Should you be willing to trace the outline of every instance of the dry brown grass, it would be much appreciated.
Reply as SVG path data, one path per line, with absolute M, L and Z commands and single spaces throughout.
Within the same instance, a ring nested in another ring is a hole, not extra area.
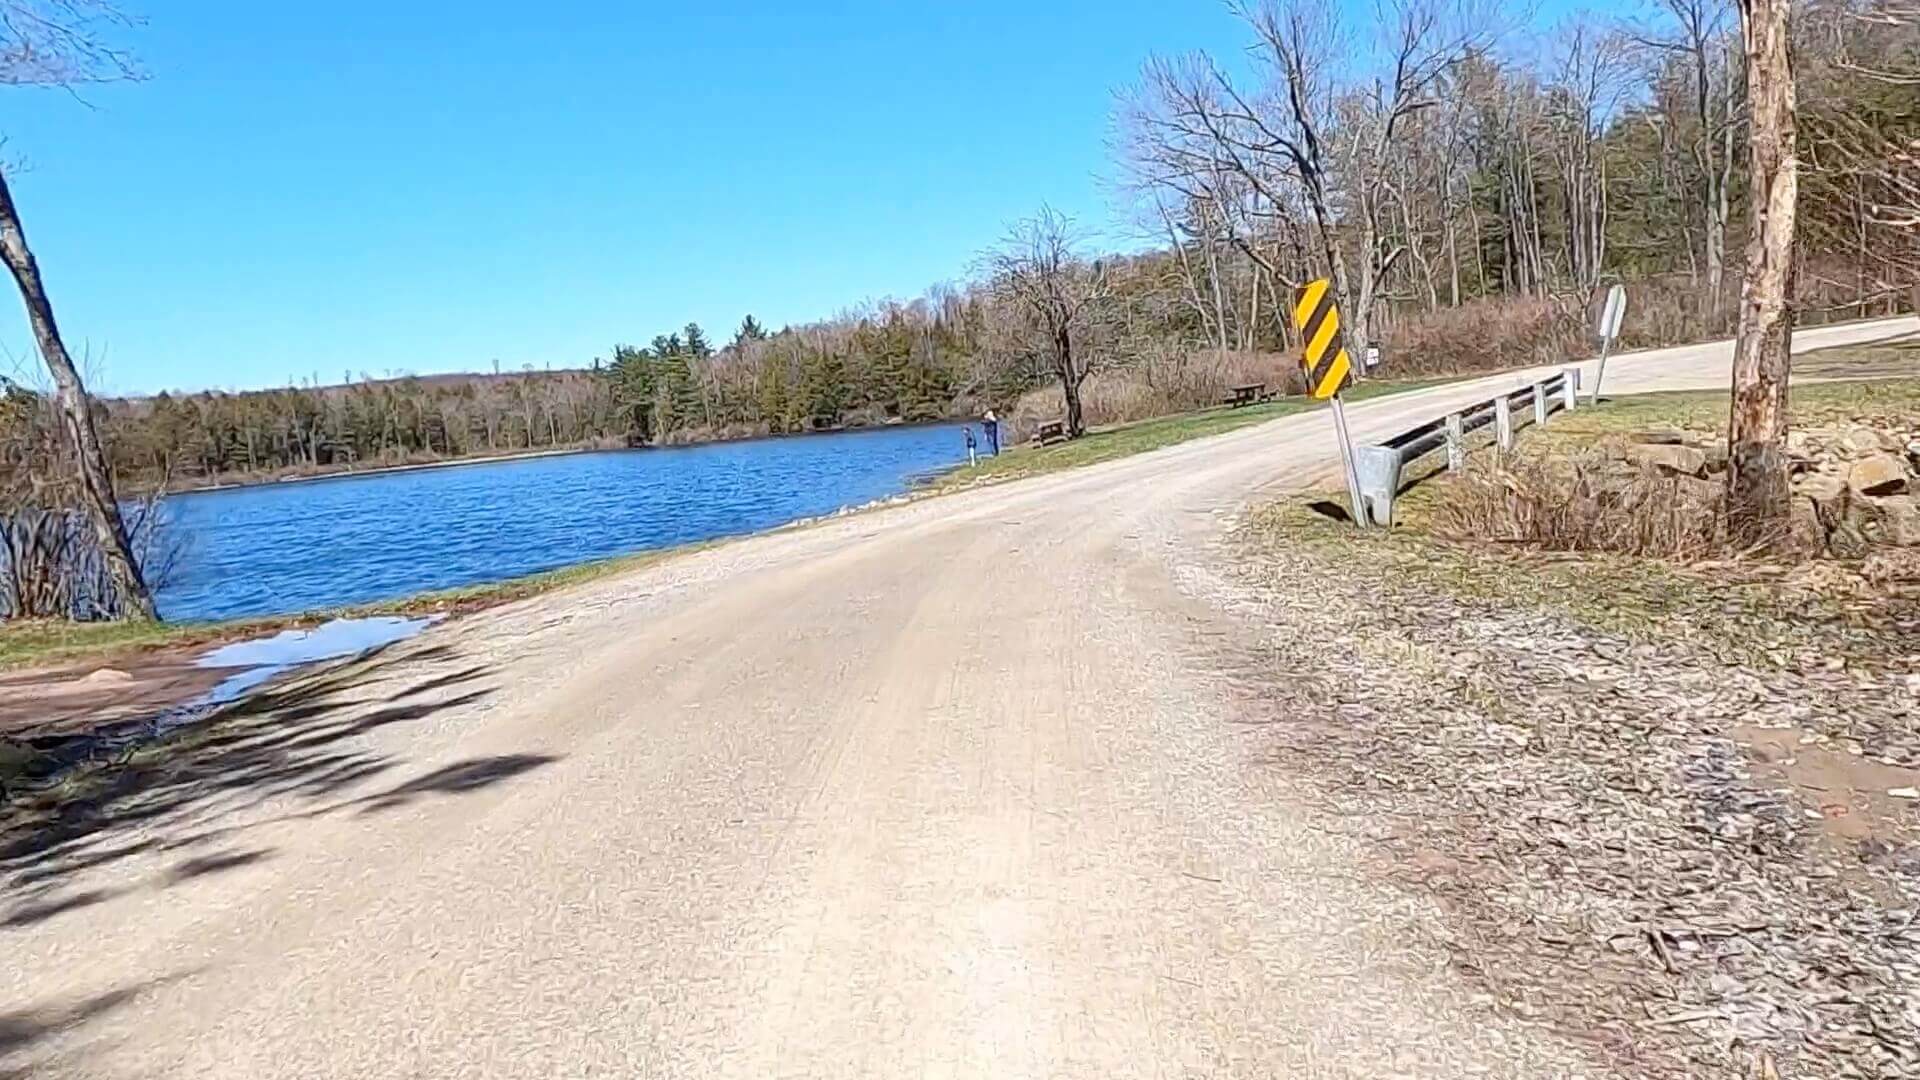
M 1433 531 L 1448 540 L 1519 544 L 1549 551 L 1594 552 L 1688 560 L 1723 553 L 1725 542 L 1720 486 L 1711 482 L 1664 476 L 1650 470 L 1633 469 L 1597 450 L 1564 457 L 1510 457 L 1494 466 L 1477 469 L 1452 482 L 1448 496 L 1434 507 Z
M 1384 373 L 1393 376 L 1419 376 L 1551 364 L 1585 354 L 1584 314 L 1575 303 L 1545 298 L 1505 298 L 1474 301 L 1457 307 L 1398 317 L 1388 331 L 1382 351 Z
M 1301 392 L 1301 377 L 1295 360 L 1281 354 L 1228 351 L 1207 351 L 1189 354 L 1168 353 L 1136 364 L 1099 371 L 1088 378 L 1081 388 L 1085 420 L 1089 427 L 1102 427 L 1196 410 L 1220 404 L 1230 387 L 1261 383 L 1277 394 L 1287 395 Z M 1022 441 L 1042 422 L 1060 419 L 1064 411 L 1062 394 L 1057 383 L 1040 386 L 1022 395 L 1006 417 L 1009 441 Z
M 1574 293 L 1537 297 L 1489 297 L 1434 311 L 1395 312 L 1386 317 L 1383 351 L 1386 374 L 1412 376 L 1457 373 L 1559 363 L 1592 356 L 1598 347 L 1592 329 L 1605 289 L 1590 296 Z M 1626 283 L 1627 307 L 1616 349 L 1656 348 L 1711 340 L 1732 335 L 1738 307 L 1739 282 L 1730 278 L 1717 305 L 1701 285 L 1681 273 Z M 1892 315 L 1903 309 L 1909 298 L 1894 295 L 1876 304 L 1857 304 L 1829 289 L 1820 289 L 1801 283 L 1801 325 L 1816 325 L 1838 319 Z

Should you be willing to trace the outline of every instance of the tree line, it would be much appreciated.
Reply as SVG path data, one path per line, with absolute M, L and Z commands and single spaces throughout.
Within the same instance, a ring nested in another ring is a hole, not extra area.
M 1478 0 L 1383 0 L 1362 19 L 1304 0 L 1237 6 L 1256 60 L 1248 72 L 1201 53 L 1151 59 L 1126 97 L 1117 128 L 1120 164 L 1138 202 L 1181 260 L 1181 298 L 1202 315 L 1221 348 L 1247 343 L 1263 314 L 1284 305 L 1286 287 L 1328 273 L 1358 345 L 1393 340 L 1396 326 L 1485 298 L 1587 297 L 1602 282 L 1663 282 L 1671 299 L 1659 336 L 1671 339 L 1731 331 L 1739 282 L 1728 253 L 1739 251 L 1748 230 L 1747 81 L 1738 10 L 1725 0 L 1656 0 L 1635 17 L 1581 13 L 1542 33 L 1514 34 L 1507 10 Z M 1794 7 L 1801 224 L 1795 299 L 1809 313 L 1871 314 L 1909 307 L 1920 278 L 1920 120 L 1912 73 L 1920 68 L 1920 21 L 1878 0 L 1812 0 Z
M 1920 267 L 1920 15 L 1893 0 L 1655 0 L 1636 13 L 1584 13 L 1539 31 L 1497 0 L 1381 0 L 1365 14 L 1315 0 L 1244 0 L 1230 9 L 1245 30 L 1246 54 L 1149 57 L 1113 115 L 1114 166 L 1136 235 L 1092 246 L 1067 218 L 1044 208 L 985 249 L 959 282 L 773 332 L 750 316 L 720 345 L 692 324 L 561 371 L 381 380 L 250 393 L 200 392 L 89 404 L 66 356 L 10 197 L 0 207 L 0 238 L 56 383 L 49 395 L 9 387 L 0 420 L 9 506 L 84 508 L 98 546 L 113 549 L 112 482 L 150 487 L 461 455 L 598 445 L 650 445 L 963 415 L 992 406 L 1016 422 L 1058 416 L 1068 428 L 1214 401 L 1224 382 L 1289 379 L 1289 298 L 1304 280 L 1330 277 L 1354 353 L 1382 345 L 1388 370 L 1446 371 L 1555 359 L 1584 347 L 1585 304 L 1601 284 L 1624 280 L 1634 294 L 1627 336 L 1641 345 L 1704 338 L 1735 330 L 1743 286 L 1782 290 L 1796 318 L 1890 313 L 1915 306 Z M 0 52 L 11 82 L 55 85 L 136 76 L 122 54 L 99 44 L 116 25 L 104 0 L 69 0 L 85 31 Z M 1752 208 L 1784 190 L 1798 223 L 1763 281 L 1745 282 L 1739 252 L 1769 243 Z M 1785 38 L 1757 53 L 1758 28 L 1784 27 Z M 112 558 L 103 562 L 126 590 L 131 582 Z
M 386 380 L 247 393 L 173 393 L 106 403 L 99 417 L 113 470 L 140 487 L 534 449 L 673 443 L 944 417 L 994 407 L 1005 413 L 1034 388 L 1078 432 L 1079 388 L 1089 378 L 1165 383 L 1195 350 L 1269 352 L 1288 348 L 1291 289 L 1320 273 L 1332 276 L 1355 353 L 1379 343 L 1389 364 L 1453 369 L 1540 358 L 1499 335 L 1537 333 L 1547 319 L 1577 342 L 1579 305 L 1603 282 L 1661 283 L 1636 295 L 1633 336 L 1648 344 L 1731 332 L 1740 277 L 1728 258 L 1746 235 L 1745 77 L 1738 11 L 1720 0 L 1661 0 L 1633 19 L 1578 15 L 1544 32 L 1520 32 L 1502 7 L 1482 0 L 1384 0 L 1364 19 L 1306 0 L 1236 6 L 1255 60 L 1250 68 L 1200 53 L 1149 58 L 1114 116 L 1115 169 L 1130 197 L 1142 249 L 1126 255 L 1092 253 L 1061 216 L 1044 210 L 982 254 L 961 283 L 773 332 L 750 315 L 719 345 L 696 323 L 590 360 L 578 370 Z M 1906 307 L 1920 278 L 1920 200 L 1913 149 L 1920 132 L 1911 84 L 1875 76 L 1920 68 L 1920 29 L 1872 0 L 1822 0 L 1799 7 L 1801 216 L 1798 298 L 1803 310 L 1860 315 Z M 1478 349 L 1433 333 L 1464 306 Z

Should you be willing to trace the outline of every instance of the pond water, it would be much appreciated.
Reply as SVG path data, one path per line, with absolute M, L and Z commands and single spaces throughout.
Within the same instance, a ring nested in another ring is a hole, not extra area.
M 965 459 L 960 427 L 942 424 L 679 448 L 590 453 L 182 494 L 164 504 L 165 561 L 156 598 L 165 619 L 195 620 L 289 613 L 393 598 L 429 590 L 500 580 L 605 557 L 760 530 L 901 493 L 918 477 Z

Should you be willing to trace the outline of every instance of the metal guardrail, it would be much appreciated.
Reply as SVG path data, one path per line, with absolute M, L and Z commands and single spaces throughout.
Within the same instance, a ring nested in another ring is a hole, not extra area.
M 1356 448 L 1354 464 L 1365 509 L 1355 515 L 1362 523 L 1391 527 L 1394 501 L 1400 490 L 1402 474 L 1408 465 L 1444 447 L 1449 472 L 1465 468 L 1466 435 L 1492 424 L 1495 429 L 1495 443 L 1501 451 L 1512 450 L 1516 430 L 1530 421 L 1534 425 L 1544 424 L 1552 413 L 1576 409 L 1581 375 L 1578 368 L 1568 368 L 1553 377 L 1493 397 L 1399 433 L 1381 443 Z M 1517 422 L 1516 409 L 1523 410 Z

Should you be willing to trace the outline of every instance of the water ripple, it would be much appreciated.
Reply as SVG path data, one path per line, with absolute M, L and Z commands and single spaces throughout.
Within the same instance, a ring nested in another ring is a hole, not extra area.
M 166 531 L 175 554 L 157 595 L 163 616 L 179 621 L 295 612 L 392 598 L 428 590 L 495 581 L 604 557 L 755 531 L 899 493 L 916 476 L 953 463 L 965 455 L 956 426 L 905 428 L 672 449 L 597 453 L 187 494 L 166 503 Z

